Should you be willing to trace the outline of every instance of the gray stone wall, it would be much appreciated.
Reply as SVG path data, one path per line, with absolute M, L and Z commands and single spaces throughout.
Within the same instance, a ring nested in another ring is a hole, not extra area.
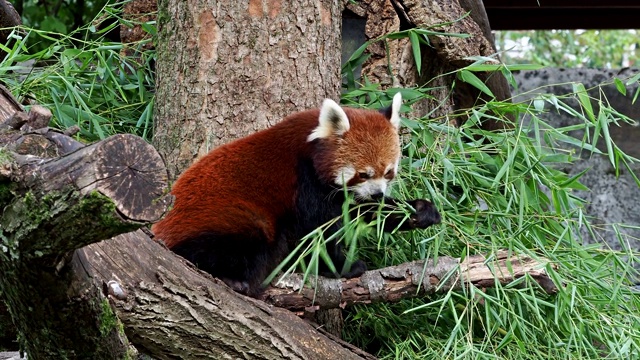
M 621 176 L 617 178 L 613 167 L 607 157 L 582 151 L 579 161 L 568 165 L 563 170 L 574 175 L 587 168 L 592 168 L 580 180 L 591 191 L 581 191 L 576 194 L 586 200 L 586 211 L 593 217 L 592 222 L 598 230 L 595 238 L 584 233 L 588 243 L 603 242 L 613 249 L 630 248 L 640 253 L 640 190 L 630 173 L 626 169 L 622 171 Z M 615 76 L 623 80 L 635 75 L 639 70 L 628 69 L 620 70 L 572 69 L 561 69 L 550 68 L 536 71 L 525 71 L 514 74 L 518 85 L 518 89 L 512 89 L 516 101 L 527 100 L 541 93 L 561 95 L 573 92 L 573 82 L 581 82 L 589 91 L 589 95 L 598 99 L 606 99 L 615 109 L 640 123 L 640 97 L 632 105 L 632 98 L 639 84 L 627 87 L 627 96 L 622 95 L 613 84 L 599 88 L 599 84 L 610 82 Z M 640 125 L 620 122 L 620 126 L 610 127 L 610 133 L 615 142 L 625 153 L 640 159 Z M 541 117 L 555 127 L 571 125 L 579 121 L 562 111 L 558 112 L 547 103 L 545 105 L 547 112 Z M 611 226 L 616 226 L 624 235 L 622 241 L 616 235 Z M 634 164 L 632 170 L 640 178 L 640 164 Z M 576 101 L 570 102 L 573 108 L 579 109 Z M 577 132 L 572 135 L 582 138 L 582 134 Z M 640 263 L 634 263 L 635 267 L 640 270 Z M 593 102 L 594 108 L 597 114 L 597 104 Z M 600 143 L 599 148 L 604 149 L 604 143 Z

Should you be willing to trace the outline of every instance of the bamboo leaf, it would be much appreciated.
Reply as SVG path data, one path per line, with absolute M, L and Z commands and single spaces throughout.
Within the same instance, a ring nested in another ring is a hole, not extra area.
M 583 84 L 581 83 L 574 83 L 573 88 L 574 92 L 577 94 L 579 102 L 586 113 L 588 118 L 593 122 L 596 121 L 595 117 L 589 96 Z
M 626 88 L 623 82 L 618 78 L 614 78 L 614 82 L 617 89 L 623 96 L 626 96 Z
M 476 88 L 489 96 L 494 97 L 493 93 L 491 91 L 476 75 L 471 72 L 467 70 L 462 70 L 457 73 L 458 74 L 458 78 L 465 82 L 470 84 Z
M 417 33 L 413 31 L 409 31 L 408 35 L 411 43 L 415 63 L 418 74 L 421 74 L 421 58 L 420 41 Z

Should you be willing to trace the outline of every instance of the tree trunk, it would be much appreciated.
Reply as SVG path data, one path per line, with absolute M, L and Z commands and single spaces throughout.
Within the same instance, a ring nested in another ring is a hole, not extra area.
M 250 134 L 274 124 L 292 112 L 319 106 L 325 97 L 337 99 L 339 92 L 341 3 L 337 0 L 307 0 L 290 2 L 261 0 L 218 2 L 212 0 L 180 1 L 160 0 L 158 4 L 159 39 L 157 50 L 157 89 L 154 143 L 167 162 L 171 178 L 175 178 L 198 157 L 226 142 Z

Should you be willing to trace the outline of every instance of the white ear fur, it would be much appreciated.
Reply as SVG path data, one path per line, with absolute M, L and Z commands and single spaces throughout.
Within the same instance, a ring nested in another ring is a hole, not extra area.
M 400 92 L 398 92 L 393 98 L 391 108 L 391 114 L 390 121 L 393 126 L 397 129 L 399 129 L 400 125 L 400 116 L 399 114 L 402 103 L 402 96 Z
M 318 120 L 319 124 L 312 132 L 307 139 L 308 142 L 312 141 L 316 139 L 325 138 L 332 136 L 340 136 L 349 130 L 350 124 L 347 116 L 343 109 L 335 102 L 330 99 L 325 99 L 321 108 Z

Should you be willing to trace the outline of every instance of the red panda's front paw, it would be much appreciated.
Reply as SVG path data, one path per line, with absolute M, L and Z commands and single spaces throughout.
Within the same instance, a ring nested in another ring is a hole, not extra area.
M 410 216 L 410 226 L 414 228 L 426 228 L 432 225 L 441 223 L 441 216 L 435 207 L 430 201 L 421 199 L 417 199 L 407 202 L 415 209 L 415 213 Z
M 351 266 L 349 271 L 342 274 L 342 277 L 347 278 L 352 278 L 361 276 L 367 269 L 367 267 L 365 263 L 361 260 L 356 260 Z
M 221 278 L 221 280 L 225 283 L 233 290 L 241 294 L 251 296 L 252 289 L 247 281 L 242 281 L 233 279 L 225 278 Z

